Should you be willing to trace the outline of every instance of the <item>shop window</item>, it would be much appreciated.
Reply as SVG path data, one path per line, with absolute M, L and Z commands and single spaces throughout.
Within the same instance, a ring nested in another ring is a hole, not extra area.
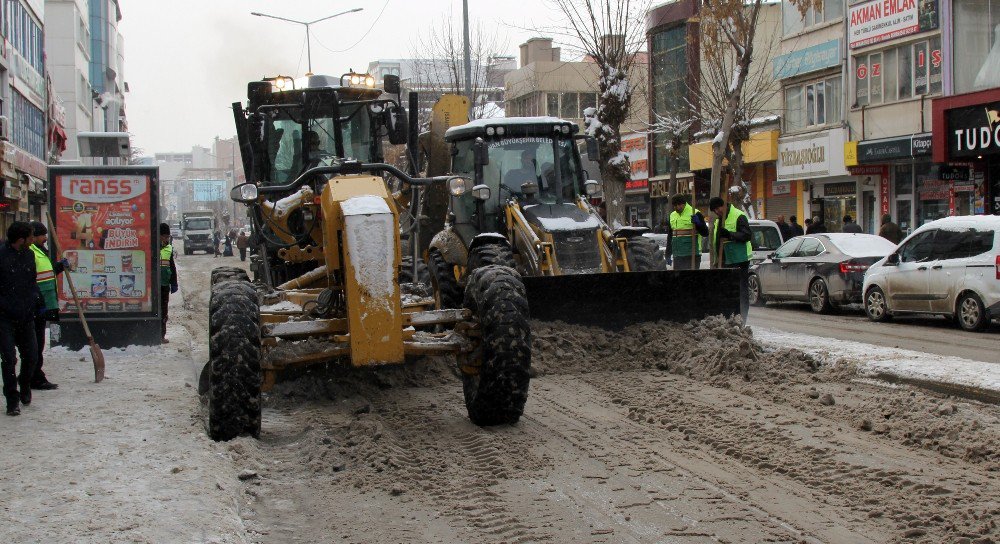
M 843 17 L 844 11 L 844 0 L 825 0 L 819 8 L 810 7 L 804 15 L 800 12 L 798 6 L 787 0 L 782 0 L 783 35 L 795 34 L 811 27 L 835 21 Z
M 941 67 L 942 63 L 940 36 L 930 39 L 854 57 L 855 75 L 855 107 L 873 104 L 888 103 L 921 95 L 940 93 L 942 89 Z
M 979 90 L 1000 87 L 1000 47 L 997 43 L 996 29 L 1000 22 L 1000 0 L 954 0 L 952 5 L 953 15 L 953 55 L 954 85 L 956 93 L 963 93 Z
M 912 182 L 912 176 L 913 170 L 912 165 L 906 164 L 894 165 L 894 184 L 895 194 L 898 196 L 907 195 L 911 195 L 913 191 Z
M 789 132 L 808 128 L 840 123 L 841 113 L 840 103 L 841 99 L 841 83 L 839 77 L 790 86 L 785 89 L 785 130 Z

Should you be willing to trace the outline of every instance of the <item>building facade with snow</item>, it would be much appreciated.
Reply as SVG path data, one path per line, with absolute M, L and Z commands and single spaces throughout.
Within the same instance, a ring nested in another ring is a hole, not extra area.
M 63 108 L 65 121 L 64 127 L 66 148 L 60 159 L 60 163 L 70 163 L 81 160 L 76 135 L 80 132 L 92 131 L 94 127 L 94 97 L 90 82 L 91 42 L 89 4 L 86 0 L 45 0 L 45 46 L 47 66 L 52 80 L 53 100 Z
M 700 1 L 695 0 L 678 0 L 653 7 L 646 15 L 647 40 L 650 53 L 649 72 L 650 99 L 648 113 L 650 126 L 665 118 L 688 127 L 677 150 L 670 149 L 670 138 L 662 132 L 654 134 L 649 145 L 650 182 L 649 189 L 654 224 L 664 224 L 672 210 L 669 201 L 671 176 L 677 177 L 679 193 L 692 194 L 696 205 L 706 212 L 709 198 L 712 157 L 712 139 L 717 134 L 711 122 L 722 115 L 710 113 L 703 97 L 717 94 L 729 85 L 728 76 L 724 82 L 710 64 L 701 37 Z M 761 7 L 754 42 L 755 56 L 743 93 L 754 97 L 747 101 L 750 136 L 742 145 L 744 165 L 740 178 L 746 181 L 758 212 L 773 209 L 778 215 L 794 208 L 797 196 L 776 183 L 777 144 L 781 109 L 780 89 L 771 75 L 769 60 L 777 54 L 780 37 L 780 7 L 773 3 L 764 3 Z M 676 173 L 671 171 L 671 153 L 677 153 Z M 732 182 L 724 180 L 724 185 L 729 186 Z
M 507 73 L 504 82 L 506 90 L 507 116 L 552 116 L 574 121 L 584 130 L 584 111 L 598 106 L 600 69 L 596 63 L 585 59 L 573 62 L 562 60 L 560 48 L 554 47 L 552 38 L 536 37 L 520 45 L 520 64 L 518 68 Z M 631 114 L 622 127 L 623 150 L 629 155 L 633 173 L 632 180 L 625 184 L 625 219 L 627 223 L 651 224 L 645 144 L 648 127 L 645 123 L 648 109 L 645 90 L 647 75 L 647 55 L 640 51 L 628 80 L 637 86 L 632 95 Z M 600 173 L 597 164 L 584 164 L 592 179 L 599 179 Z
M 128 126 L 125 110 L 125 94 L 129 89 L 124 77 L 124 39 L 117 28 L 123 16 L 118 0 L 88 0 L 89 8 L 89 27 L 91 42 L 91 53 L 89 67 L 89 80 L 94 93 L 94 130 L 105 132 L 127 132 Z

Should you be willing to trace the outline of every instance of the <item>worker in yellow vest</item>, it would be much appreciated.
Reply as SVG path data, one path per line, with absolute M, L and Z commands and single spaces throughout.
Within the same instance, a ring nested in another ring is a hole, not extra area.
M 674 211 L 670 213 L 668 225 L 667 254 L 668 262 L 672 262 L 673 270 L 691 270 L 700 268 L 702 237 L 707 237 L 709 233 L 707 223 L 702 213 L 689 204 L 685 195 L 677 194 L 670 199 Z
M 160 294 L 162 343 L 169 343 L 166 337 L 166 327 L 168 316 L 168 307 L 170 294 L 175 293 L 178 289 L 178 280 L 171 242 L 172 238 L 169 225 L 162 222 L 159 227 L 160 249 L 159 259 L 160 269 Z
M 710 201 L 709 206 L 711 211 L 716 217 L 712 234 L 712 251 L 717 260 L 719 267 L 739 268 L 740 272 L 740 307 L 744 325 L 747 320 L 749 309 L 748 277 L 752 248 L 751 242 L 752 236 L 748 217 L 742 210 L 718 197 L 713 197 Z
M 57 384 L 49 382 L 42 369 L 45 338 L 45 331 L 48 322 L 59 321 L 59 312 L 57 294 L 57 275 L 63 273 L 69 266 L 68 260 L 64 258 L 53 263 L 48 256 L 49 252 L 45 245 L 47 241 L 47 229 L 42 222 L 31 222 L 33 232 L 34 242 L 31 246 L 36 265 L 36 280 L 46 309 L 35 318 L 35 330 L 37 349 L 37 363 L 31 382 L 31 390 L 52 390 L 58 388 Z

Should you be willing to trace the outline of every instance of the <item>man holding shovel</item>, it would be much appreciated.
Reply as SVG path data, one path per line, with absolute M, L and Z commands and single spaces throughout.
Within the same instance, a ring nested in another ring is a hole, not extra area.
M 712 233 L 712 253 L 717 256 L 718 267 L 735 268 L 740 269 L 740 306 L 743 323 L 746 324 L 749 308 L 748 276 L 752 247 L 750 242 L 752 235 L 747 215 L 738 208 L 718 197 L 714 197 L 710 200 L 709 207 L 716 219 Z
M 36 280 L 35 260 L 30 247 L 33 242 L 31 226 L 26 222 L 14 221 L 6 231 L 7 240 L 0 246 L 0 360 L 2 364 L 3 393 L 6 399 L 6 414 L 10 416 L 20 416 L 20 403 L 27 405 L 32 401 L 30 383 L 34 372 L 37 351 L 34 327 L 34 320 L 39 311 L 41 297 Z M 20 375 L 15 375 L 15 367 L 18 353 L 21 361 Z
M 44 305 L 44 311 L 35 318 L 35 327 L 37 354 L 37 363 L 31 383 L 31 388 L 35 390 L 52 390 L 58 388 L 57 384 L 49 382 L 42 369 L 46 324 L 51 321 L 58 321 L 59 315 L 57 296 L 57 276 L 68 267 L 68 260 L 62 259 L 53 263 L 50 259 L 45 244 L 47 240 L 48 230 L 42 222 L 31 222 L 34 241 L 30 248 L 34 255 L 36 267 L 36 279 Z

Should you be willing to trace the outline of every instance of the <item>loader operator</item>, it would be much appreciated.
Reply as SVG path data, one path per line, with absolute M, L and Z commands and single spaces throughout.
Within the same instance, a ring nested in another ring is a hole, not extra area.
M 673 270 L 696 270 L 700 268 L 701 247 L 703 238 L 708 236 L 708 225 L 702 213 L 694 209 L 687 201 L 684 195 L 676 194 L 671 199 L 673 210 L 670 215 L 667 227 L 667 254 L 673 262 Z
M 718 197 L 713 197 L 709 204 L 710 209 L 716 217 L 712 239 L 712 249 L 719 267 L 739 268 L 740 272 L 740 310 L 743 323 L 746 324 L 749 308 L 748 276 L 752 247 L 751 242 L 752 234 L 746 214 L 731 204 Z
M 530 150 L 526 150 L 521 153 L 521 168 L 508 171 L 504 176 L 503 183 L 505 185 L 516 193 L 520 193 L 522 184 L 527 182 L 538 183 L 539 181 L 536 171 L 534 153 Z

